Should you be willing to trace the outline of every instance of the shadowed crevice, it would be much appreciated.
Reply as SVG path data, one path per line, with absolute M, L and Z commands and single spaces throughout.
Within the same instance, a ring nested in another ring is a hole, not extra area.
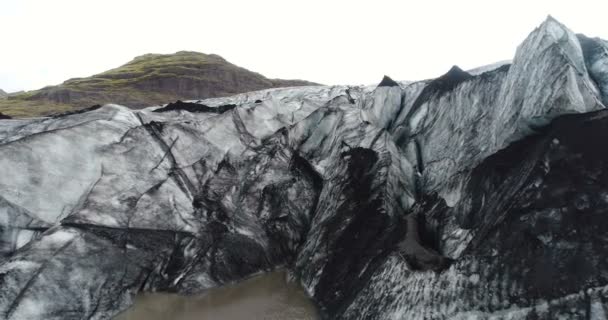
M 223 105 L 216 107 L 210 107 L 206 105 L 198 103 L 184 102 L 179 100 L 173 103 L 170 103 L 164 107 L 154 110 L 153 112 L 159 113 L 182 110 L 194 113 L 212 113 L 221 114 L 236 108 L 236 104 L 229 104 Z

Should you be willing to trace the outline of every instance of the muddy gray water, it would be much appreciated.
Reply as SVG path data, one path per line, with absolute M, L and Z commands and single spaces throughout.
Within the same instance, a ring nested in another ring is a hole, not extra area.
M 186 296 L 156 293 L 139 295 L 135 300 L 135 305 L 114 319 L 116 320 L 193 320 L 214 319 L 231 320 L 276 320 L 280 319 L 307 320 L 315 320 L 319 318 L 316 308 L 300 286 L 296 283 L 286 281 L 285 272 L 275 272 L 254 277 L 237 284 L 213 289 L 202 295 L 194 296 Z

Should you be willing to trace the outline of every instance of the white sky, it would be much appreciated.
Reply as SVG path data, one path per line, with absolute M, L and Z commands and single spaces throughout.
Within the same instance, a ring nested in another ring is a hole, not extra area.
M 171 53 L 182 50 L 189 50 L 219 54 L 231 62 L 273 78 L 298 78 L 328 84 L 372 84 L 380 81 L 385 73 L 398 80 L 413 80 L 434 77 L 442 74 L 455 64 L 467 69 L 501 60 L 511 59 L 518 44 L 550 14 L 576 32 L 608 39 L 607 1 L 515 0 L 511 1 L 437 0 L 396 1 L 382 0 L 351 1 L 317 0 L 294 1 L 284 0 L 221 0 L 211 1 L 167 0 L 163 1 L 145 0 L 0 0 L 0 87 L 6 91 L 29 90 L 60 83 L 69 78 L 89 76 L 124 64 L 136 56 L 147 53 Z

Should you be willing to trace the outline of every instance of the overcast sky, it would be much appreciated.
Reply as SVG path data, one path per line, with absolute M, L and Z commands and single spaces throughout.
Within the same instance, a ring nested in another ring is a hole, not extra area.
M 385 73 L 398 80 L 413 80 L 439 76 L 455 64 L 465 69 L 512 58 L 517 45 L 550 14 L 574 31 L 608 39 L 607 1 L 558 1 L 554 0 L 496 1 L 485 0 L 431 1 L 427 0 L 407 1 L 370 0 L 358 1 L 308 0 L 304 1 L 272 0 L 161 1 L 145 0 L 0 0 L 0 87 L 6 91 L 29 90 L 60 83 L 69 78 L 89 76 L 124 64 L 136 56 L 147 53 L 171 53 L 182 50 L 189 50 L 219 54 L 231 62 L 273 78 L 298 78 L 328 84 L 372 84 L 378 82 Z

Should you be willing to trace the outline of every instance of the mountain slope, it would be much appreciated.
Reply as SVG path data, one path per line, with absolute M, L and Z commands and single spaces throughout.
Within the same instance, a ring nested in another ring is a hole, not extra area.
M 0 90 L 0 99 L 7 97 L 8 95 L 6 92 L 1 89 Z
M 99 104 L 114 103 L 136 108 L 162 104 L 181 99 L 200 99 L 233 95 L 239 93 L 271 88 L 296 86 L 315 85 L 314 83 L 298 80 L 268 79 L 262 75 L 234 65 L 217 55 L 194 52 L 183 51 L 173 54 L 148 54 L 137 57 L 123 66 L 90 77 L 70 79 L 57 86 L 51 86 L 38 90 L 13 95 L 0 102 L 0 113 L 18 117 L 44 115 L 84 108 Z

